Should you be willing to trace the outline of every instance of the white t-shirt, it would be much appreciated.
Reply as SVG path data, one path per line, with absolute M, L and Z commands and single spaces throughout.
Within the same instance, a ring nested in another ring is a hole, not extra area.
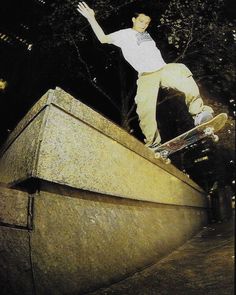
M 131 28 L 120 30 L 110 34 L 109 35 L 111 39 L 111 43 L 121 48 L 124 57 L 131 66 L 139 73 L 148 72 L 152 72 L 160 69 L 166 64 L 162 57 L 160 52 L 151 36 L 146 32 L 141 33 Z

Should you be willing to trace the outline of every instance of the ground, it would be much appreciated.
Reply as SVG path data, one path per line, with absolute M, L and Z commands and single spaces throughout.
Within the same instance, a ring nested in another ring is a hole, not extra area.
M 234 220 L 233 219 L 220 223 L 211 224 L 206 227 L 198 234 L 184 245 L 159 262 L 148 268 L 126 279 L 107 288 L 101 289 L 89 295 L 183 295 L 234 295 Z

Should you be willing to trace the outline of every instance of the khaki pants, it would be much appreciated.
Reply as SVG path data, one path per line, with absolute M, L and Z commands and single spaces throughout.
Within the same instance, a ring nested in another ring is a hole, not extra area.
M 156 107 L 159 88 L 172 88 L 185 94 L 185 101 L 190 114 L 193 116 L 204 110 L 214 111 L 209 107 L 204 105 L 202 98 L 200 96 L 199 89 L 196 83 L 192 77 L 192 72 L 183 64 L 171 63 L 166 65 L 158 71 L 150 73 L 144 73 L 137 79 L 137 93 L 135 99 L 137 105 L 137 109 L 136 111 L 139 117 L 140 125 L 142 131 L 145 137 L 145 142 L 147 146 L 153 143 L 160 143 L 161 139 L 156 120 Z

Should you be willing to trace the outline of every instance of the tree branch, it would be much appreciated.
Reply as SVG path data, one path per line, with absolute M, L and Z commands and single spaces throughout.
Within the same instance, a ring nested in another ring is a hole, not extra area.
M 119 111 L 120 111 L 120 107 L 116 104 L 108 94 L 95 83 L 91 75 L 89 68 L 87 64 L 81 56 L 79 49 L 72 35 L 70 33 L 69 35 L 76 49 L 77 54 L 78 58 L 80 61 L 84 66 L 86 70 L 88 77 L 89 80 L 92 85 L 110 101 L 115 108 Z
M 191 42 L 192 42 L 193 38 L 193 24 L 192 22 L 192 26 L 191 26 L 189 38 L 185 47 L 181 55 L 176 58 L 174 62 L 178 62 L 179 60 L 184 58 L 185 55 L 187 50 L 188 50 L 189 47 Z

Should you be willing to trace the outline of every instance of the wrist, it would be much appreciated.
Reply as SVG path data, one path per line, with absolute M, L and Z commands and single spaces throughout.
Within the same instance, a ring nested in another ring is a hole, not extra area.
M 87 18 L 88 22 L 91 22 L 89 23 L 94 22 L 96 21 L 95 16 L 88 16 Z

